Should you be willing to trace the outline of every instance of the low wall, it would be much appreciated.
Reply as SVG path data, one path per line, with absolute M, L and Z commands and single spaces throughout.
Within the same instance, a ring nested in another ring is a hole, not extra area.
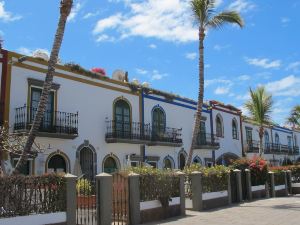
M 226 190 L 218 192 L 203 193 L 202 196 L 202 204 L 203 210 L 211 209 L 220 207 L 225 206 L 229 204 L 228 195 L 228 191 Z
M 0 224 L 7 225 L 45 225 L 64 224 L 66 221 L 66 213 L 64 212 L 57 212 L 59 213 L 39 214 L 24 216 L 19 216 L 15 217 L 7 218 L 0 219 Z
M 274 186 L 275 194 L 276 197 L 282 197 L 286 196 L 286 191 L 285 187 L 286 189 L 285 185 L 276 185 L 278 186 Z
M 253 199 L 264 198 L 266 198 L 267 194 L 266 193 L 265 185 L 258 185 L 256 186 L 251 186 L 252 196 Z
M 300 183 L 292 183 L 292 194 L 300 194 Z
M 148 201 L 144 202 L 140 202 L 140 209 L 141 223 L 146 223 L 160 220 L 165 219 L 172 217 L 178 216 L 181 214 L 180 207 L 180 197 L 176 197 L 169 201 L 169 206 L 165 208 L 164 208 L 159 200 Z

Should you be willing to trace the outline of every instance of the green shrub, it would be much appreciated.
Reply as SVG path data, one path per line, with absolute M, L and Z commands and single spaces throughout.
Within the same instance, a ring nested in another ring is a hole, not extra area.
M 86 179 L 82 178 L 78 180 L 76 186 L 77 193 L 81 195 L 87 195 L 91 194 L 92 189 L 90 181 Z
M 293 165 L 295 166 L 291 166 L 290 165 L 289 170 L 291 170 L 292 176 L 292 182 L 295 183 L 300 183 L 300 165 Z

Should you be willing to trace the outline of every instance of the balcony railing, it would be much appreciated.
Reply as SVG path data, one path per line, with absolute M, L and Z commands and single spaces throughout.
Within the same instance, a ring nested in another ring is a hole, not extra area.
M 46 111 L 42 120 L 39 130 L 39 136 L 55 137 L 70 138 L 75 138 L 78 134 L 78 113 L 71 113 L 56 111 Z M 17 132 L 21 132 L 30 130 L 33 121 L 38 108 L 28 107 L 25 105 L 15 109 L 15 117 L 14 130 Z
M 255 141 L 251 140 L 252 141 L 247 141 L 246 148 L 247 152 L 250 153 L 259 153 L 259 141 Z
M 273 144 L 265 144 L 264 153 L 267 154 L 299 154 L 299 147 L 294 147 L 287 145 L 277 144 L 271 143 Z M 268 146 L 270 147 L 265 147 Z
M 155 127 L 151 127 L 150 123 L 146 124 L 141 123 L 137 122 L 117 122 L 113 120 L 109 121 L 106 121 L 106 133 L 105 138 L 107 143 L 138 143 L 150 145 L 167 145 L 178 146 L 182 145 L 181 133 L 181 129 L 169 128 L 167 127 L 158 131 Z
M 197 143 L 195 147 L 197 149 L 212 149 L 214 150 L 219 149 L 220 145 L 218 137 L 216 135 L 208 133 L 201 133 L 201 131 L 198 135 L 197 139 Z
M 0 102 L 0 126 L 2 126 L 4 122 L 4 103 L 2 102 Z
M 294 149 L 293 153 L 295 154 L 299 154 L 299 146 L 294 146 L 293 149 Z

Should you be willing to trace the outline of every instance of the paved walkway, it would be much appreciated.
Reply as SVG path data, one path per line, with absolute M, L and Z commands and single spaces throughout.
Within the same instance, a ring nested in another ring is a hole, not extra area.
M 283 198 L 274 198 L 254 201 L 245 203 L 238 205 L 234 205 L 231 207 L 222 208 L 203 212 L 197 212 L 187 211 L 187 216 L 183 218 L 177 218 L 167 221 L 152 223 L 150 224 L 177 225 L 245 225 L 300 225 L 300 195 L 295 196 Z

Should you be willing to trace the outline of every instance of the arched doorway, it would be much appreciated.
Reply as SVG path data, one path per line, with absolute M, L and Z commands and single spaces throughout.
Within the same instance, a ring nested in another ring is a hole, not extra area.
M 104 158 L 103 163 L 103 172 L 108 173 L 113 173 L 119 170 L 119 163 L 117 159 L 115 158 L 117 157 L 112 156 L 108 156 Z
M 66 161 L 62 155 L 56 154 L 49 159 L 47 167 L 47 172 L 67 172 L 67 165 Z
M 80 160 L 80 165 L 83 176 L 87 179 L 92 180 L 95 178 L 94 163 L 94 154 L 93 152 L 90 148 L 86 147 L 85 147 L 80 150 L 79 158 Z
M 201 166 L 202 165 L 202 161 L 200 157 L 198 156 L 197 156 L 193 159 L 193 163 L 196 164 L 200 165 Z
M 218 158 L 216 161 L 217 166 L 218 165 L 222 165 L 226 166 L 231 165 L 233 161 L 238 159 L 239 157 L 233 153 L 225 153 L 219 157 Z
M 174 161 L 170 156 L 166 156 L 168 157 L 165 157 L 163 162 L 164 164 L 164 169 L 173 169 L 174 167 Z

